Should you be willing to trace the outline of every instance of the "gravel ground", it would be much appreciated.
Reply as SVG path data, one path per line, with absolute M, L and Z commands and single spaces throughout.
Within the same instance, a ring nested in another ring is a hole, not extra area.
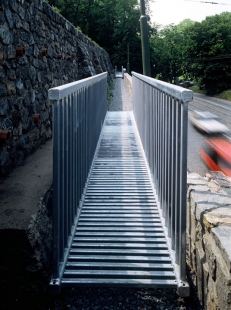
M 132 96 L 130 92 L 126 82 L 125 83 L 125 79 L 118 78 L 114 80 L 114 82 L 113 97 L 110 104 L 109 109 L 109 111 L 131 111 L 132 109 Z
M 0 307 L 3 310 L 23 309 L 43 310 L 92 310 L 151 310 L 155 309 L 172 310 L 204 310 L 200 305 L 192 280 L 192 277 L 188 274 L 188 279 L 190 284 L 191 292 L 190 297 L 182 298 L 178 296 L 175 289 L 144 289 L 116 288 L 63 288 L 58 296 L 52 296 L 48 293 L 48 289 L 47 285 L 42 286 L 43 281 L 38 280 L 31 282 L 30 279 L 25 280 L 25 283 L 21 283 L 21 287 L 16 290 L 8 291 L 9 298 L 2 298 L 8 303 L 4 302 Z M 113 91 L 114 96 L 109 107 L 110 111 L 132 110 L 131 95 L 124 79 L 115 79 L 115 87 Z

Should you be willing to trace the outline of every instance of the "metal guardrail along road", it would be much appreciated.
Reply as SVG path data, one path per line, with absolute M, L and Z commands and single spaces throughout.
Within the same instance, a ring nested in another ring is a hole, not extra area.
M 50 90 L 50 99 L 55 97 L 54 114 L 54 139 L 58 141 L 54 145 L 54 181 L 54 212 L 57 213 L 54 219 L 54 271 L 50 286 L 58 290 L 64 286 L 104 286 L 177 288 L 179 296 L 189 296 L 189 288 L 186 277 L 185 245 L 186 201 L 186 175 L 187 163 L 184 152 L 185 143 L 187 143 L 187 127 L 185 135 L 187 103 L 192 97 L 193 92 L 133 73 L 133 112 L 106 112 L 104 99 L 100 95 L 107 87 L 104 74 L 86 80 L 84 86 L 65 94 L 65 100 L 53 95 L 54 90 Z M 100 136 L 101 123 L 104 118 L 104 123 Z M 69 136 L 67 146 L 64 138 Z M 90 147 L 89 141 L 94 141 L 94 145 Z M 72 123 L 67 122 L 70 116 Z M 75 139 L 74 146 L 70 145 Z

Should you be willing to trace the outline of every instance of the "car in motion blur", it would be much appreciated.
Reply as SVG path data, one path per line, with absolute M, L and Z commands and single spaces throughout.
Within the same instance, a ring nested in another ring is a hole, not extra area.
M 218 116 L 217 116 L 212 113 L 206 111 L 202 111 L 194 110 L 189 112 L 189 118 L 192 123 L 196 128 L 204 133 L 211 134 L 227 134 L 230 132 L 229 131 L 228 127 L 220 122 Z
M 191 81 L 181 81 L 178 85 L 185 88 L 188 88 L 195 85 L 195 83 Z
M 205 140 L 205 146 L 202 148 L 200 148 L 200 154 L 205 163 L 210 170 L 215 171 L 219 171 L 223 172 L 227 176 L 231 177 L 231 143 L 227 139 L 221 138 L 212 138 Z

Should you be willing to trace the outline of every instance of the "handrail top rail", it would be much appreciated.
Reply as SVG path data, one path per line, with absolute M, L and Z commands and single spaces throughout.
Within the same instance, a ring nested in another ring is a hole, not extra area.
M 90 85 L 94 83 L 99 81 L 107 76 L 107 72 L 103 72 L 103 73 L 90 77 L 80 80 L 70 83 L 65 84 L 54 88 L 49 89 L 48 94 L 48 98 L 51 100 L 59 100 L 79 90 L 80 89 Z
M 132 74 L 133 75 L 143 81 L 157 88 L 161 88 L 164 93 L 168 94 L 185 103 L 193 100 L 193 91 L 185 89 L 182 89 L 182 87 L 168 83 L 163 81 L 157 80 L 153 78 L 137 73 L 133 71 Z

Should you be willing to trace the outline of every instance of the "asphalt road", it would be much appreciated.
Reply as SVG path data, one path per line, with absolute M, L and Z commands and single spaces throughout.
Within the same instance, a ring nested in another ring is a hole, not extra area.
M 223 123 L 227 125 L 231 131 L 231 102 L 229 101 L 194 93 L 194 99 L 188 106 L 189 110 L 198 109 L 196 110 L 209 111 L 218 116 Z M 205 144 L 205 139 L 209 137 L 200 133 L 194 128 L 189 119 L 188 124 L 188 172 L 195 172 L 199 174 L 204 177 L 207 171 L 209 171 L 204 163 L 200 157 L 199 152 L 199 148 Z
M 205 143 L 205 138 L 202 134 L 195 130 L 190 121 L 188 121 L 188 167 L 187 167 L 189 172 L 195 172 L 199 174 L 200 174 L 203 178 L 208 171 L 208 170 L 206 166 L 202 160 L 199 153 L 199 149 L 201 146 L 202 148 Z

